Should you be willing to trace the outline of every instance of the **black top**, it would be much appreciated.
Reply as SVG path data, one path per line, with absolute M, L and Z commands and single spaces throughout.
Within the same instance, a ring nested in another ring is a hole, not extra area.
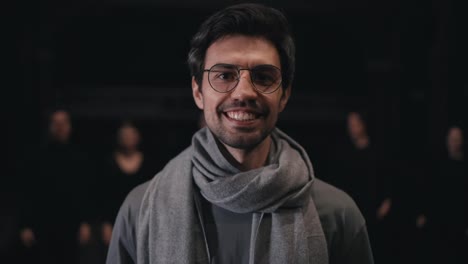
M 317 209 L 328 246 L 329 264 L 372 264 L 373 260 L 365 222 L 363 217 L 353 200 L 344 192 L 316 178 L 311 194 Z M 207 210 L 213 214 L 214 225 L 205 223 L 206 230 L 210 251 L 215 253 L 217 260 L 226 261 L 221 263 L 231 263 L 235 257 L 236 263 L 244 263 L 248 249 L 244 242 L 250 240 L 250 228 L 251 224 L 248 215 L 239 215 L 211 206 Z M 128 195 L 119 211 L 115 224 L 107 259 L 107 264 L 125 264 L 136 263 L 136 237 L 140 205 L 144 194 L 149 184 L 148 182 L 137 187 Z M 214 251 L 210 249 L 224 247 Z M 210 215 L 203 215 L 205 220 Z M 208 213 L 204 208 L 203 213 Z
M 28 201 L 22 207 L 21 221 L 23 226 L 31 228 L 37 240 L 37 245 L 40 245 L 41 252 L 45 252 L 44 257 L 53 255 L 53 258 L 47 258 L 47 263 L 72 263 L 76 256 L 77 233 L 80 223 L 92 220 L 91 200 L 89 194 L 91 186 L 94 182 L 95 173 L 88 156 L 80 147 L 72 144 L 51 143 L 42 148 L 40 153 L 34 153 L 34 163 L 28 164 L 31 171 L 29 189 L 26 193 Z
M 143 154 L 143 160 L 138 170 L 133 173 L 127 173 L 121 170 L 116 161 L 114 153 L 108 157 L 103 166 L 97 195 L 102 204 L 99 218 L 103 221 L 107 221 L 112 223 L 117 215 L 120 206 L 129 192 L 138 185 L 152 178 L 157 173 L 155 166 L 152 166 L 152 158 L 146 154 Z
M 430 207 L 430 217 L 438 226 L 446 231 L 464 233 L 467 226 L 467 212 L 466 205 L 468 201 L 466 193 L 467 187 L 468 171 L 466 162 L 447 158 L 440 162 L 439 168 L 433 176 L 431 190 L 432 193 L 431 198 L 432 207 Z
M 72 144 L 64 144 L 51 142 L 43 148 L 37 155 L 38 163 L 37 174 L 32 178 L 31 189 L 28 193 L 29 207 L 27 210 L 31 210 L 31 215 L 30 219 L 32 227 L 38 229 L 50 229 L 53 233 L 59 223 L 61 225 L 66 225 L 71 228 L 76 228 L 81 221 L 86 221 L 91 218 L 90 203 L 88 193 L 91 188 L 95 171 L 87 155 L 87 153 L 77 146 Z M 70 234 L 74 237 L 76 231 L 72 229 Z
M 372 144 L 363 149 L 359 149 L 348 139 L 339 142 L 334 148 L 329 167 L 329 178 L 332 184 L 348 193 L 356 203 L 363 214 L 367 222 L 371 225 L 377 221 L 376 214 L 378 208 L 384 199 L 391 197 L 390 191 L 391 187 L 390 180 L 391 170 L 381 161 L 385 159 L 378 159 L 377 154 Z

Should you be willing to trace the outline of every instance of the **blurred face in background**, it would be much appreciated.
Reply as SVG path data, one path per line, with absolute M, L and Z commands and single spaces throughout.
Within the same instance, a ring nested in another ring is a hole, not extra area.
M 457 127 L 453 127 L 449 129 L 447 137 L 447 146 L 449 153 L 453 153 L 462 152 L 463 148 L 463 134 L 461 129 Z
M 138 131 L 134 126 L 128 125 L 124 125 L 119 129 L 118 134 L 118 144 L 121 149 L 128 150 L 132 150 L 137 149 L 140 142 L 140 135 Z
M 69 114 L 65 111 L 61 110 L 55 112 L 51 115 L 50 122 L 49 130 L 50 136 L 51 137 L 53 141 L 64 143 L 68 142 L 71 134 L 71 123 Z
M 357 138 L 362 137 L 367 135 L 366 128 L 366 127 L 361 117 L 358 113 L 354 112 L 352 112 L 348 114 L 347 122 L 348 132 L 351 138 Z

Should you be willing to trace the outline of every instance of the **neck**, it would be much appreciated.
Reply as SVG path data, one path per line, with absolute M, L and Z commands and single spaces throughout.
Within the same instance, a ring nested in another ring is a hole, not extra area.
M 451 151 L 453 152 L 449 152 L 449 155 L 450 159 L 459 161 L 463 160 L 464 156 L 462 151 Z
M 68 145 L 68 139 L 52 139 L 51 142 L 56 145 Z
M 252 149 L 242 149 L 234 148 L 222 143 L 227 153 L 227 159 L 232 163 L 239 169 L 242 171 L 246 171 L 262 167 L 266 164 L 271 144 L 271 139 L 269 135 L 266 139 L 265 139 L 258 145 Z

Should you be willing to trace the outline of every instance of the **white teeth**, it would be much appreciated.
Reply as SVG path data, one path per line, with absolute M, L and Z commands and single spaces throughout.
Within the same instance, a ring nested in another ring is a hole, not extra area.
M 252 120 L 256 118 L 256 116 L 255 114 L 241 111 L 231 111 L 226 113 L 229 118 L 239 121 L 247 121 Z

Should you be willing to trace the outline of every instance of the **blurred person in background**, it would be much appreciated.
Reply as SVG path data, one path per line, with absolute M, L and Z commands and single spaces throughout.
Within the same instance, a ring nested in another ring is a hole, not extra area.
M 3 129 L 6 130 L 6 136 L 3 141 L 2 144 L 8 154 L 4 159 L 5 163 L 1 168 L 0 179 L 0 210 L 1 214 L 0 221 L 0 263 L 23 263 L 16 257 L 20 254 L 19 249 L 20 236 L 18 235 L 20 231 L 19 221 L 21 200 L 24 194 L 19 187 L 19 180 L 20 182 L 18 163 L 17 159 L 20 158 L 16 154 L 19 147 L 17 134 L 13 131 L 14 123 L 9 120 L 4 121 L 2 120 Z
M 48 130 L 48 138 L 46 143 L 35 157 L 38 163 L 38 168 L 31 168 L 34 174 L 30 175 L 31 183 L 28 192 L 28 204 L 23 220 L 26 224 L 20 235 L 22 241 L 25 246 L 36 244 L 39 248 L 41 256 L 33 262 L 52 263 L 77 263 L 78 259 L 79 246 L 88 243 L 90 238 L 87 232 L 89 226 L 88 222 L 92 216 L 89 197 L 94 172 L 86 154 L 76 145 L 71 142 L 72 126 L 70 115 L 67 111 L 59 109 L 49 115 Z
M 430 175 L 433 170 L 430 166 L 431 162 L 428 156 L 428 152 L 421 143 L 413 138 L 407 137 L 405 142 L 397 154 L 394 161 L 396 170 L 393 174 L 396 183 L 392 186 L 393 190 L 392 203 L 393 225 L 390 231 L 392 232 L 395 263 L 433 263 L 433 257 L 432 253 L 428 247 L 431 238 L 428 233 L 426 222 L 427 207 L 431 205 L 428 201 L 428 192 Z M 403 130 L 403 138 L 407 133 Z
M 0 191 L 0 208 L 2 215 L 0 218 L 0 263 L 18 263 L 18 258 L 14 255 L 19 255 L 20 253 L 18 249 L 18 242 L 20 238 L 18 235 L 19 229 L 18 223 L 19 221 L 18 214 L 19 214 L 17 206 L 16 197 L 15 193 L 10 193 L 9 190 L 2 190 L 3 188 Z M 31 243 L 23 246 L 25 247 L 32 247 L 33 239 L 30 239 Z M 12 185 L 7 187 L 12 188 Z
M 448 129 L 446 139 L 446 149 L 438 164 L 438 168 L 431 182 L 431 189 L 428 195 L 431 202 L 428 208 L 427 223 L 434 241 L 433 250 L 436 254 L 438 263 L 466 263 L 467 237 L 466 238 L 467 222 L 467 193 L 468 187 L 467 183 L 468 177 L 467 163 L 465 153 L 465 144 L 462 128 L 454 126 Z
M 141 148 L 141 136 L 140 132 L 132 122 L 126 121 L 118 129 L 116 135 L 116 147 L 104 163 L 104 167 L 102 173 L 103 177 L 100 179 L 99 192 L 102 204 L 100 214 L 101 219 L 100 236 L 105 246 L 108 247 L 111 237 L 113 224 L 120 206 L 124 200 L 129 191 L 138 185 L 150 179 L 155 174 L 157 167 L 154 160 L 148 154 L 143 152 Z
M 374 254 L 377 263 L 386 263 L 388 260 L 389 248 L 387 231 L 389 224 L 386 220 L 392 208 L 392 200 L 390 196 L 390 182 L 388 178 L 387 172 L 383 169 L 385 165 L 383 160 L 379 160 L 376 152 L 368 132 L 367 124 L 361 112 L 352 111 L 348 113 L 346 120 L 346 128 L 347 136 L 345 140 L 340 142 L 334 147 L 331 168 L 329 170 L 331 180 L 340 188 L 346 192 L 353 198 L 365 217 Z

